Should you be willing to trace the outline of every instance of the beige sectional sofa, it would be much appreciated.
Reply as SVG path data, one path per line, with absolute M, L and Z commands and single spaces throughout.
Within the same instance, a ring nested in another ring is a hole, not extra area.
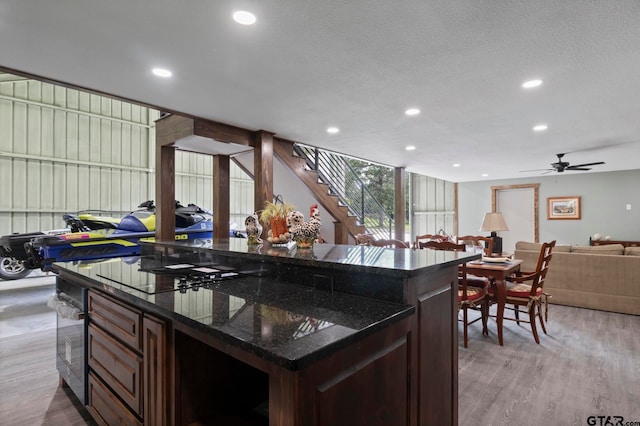
M 557 245 L 554 249 L 552 258 L 544 288 L 551 296 L 550 302 L 565 305 L 629 314 L 640 315 L 640 247 L 624 247 L 619 244 L 597 246 L 581 246 Z M 525 261 L 521 267 L 522 271 L 534 271 L 536 266 L 541 244 L 526 242 L 517 242 L 514 257 Z

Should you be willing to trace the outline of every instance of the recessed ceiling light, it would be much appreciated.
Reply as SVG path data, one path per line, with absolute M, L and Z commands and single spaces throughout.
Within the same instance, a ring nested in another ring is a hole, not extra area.
M 535 80 L 530 80 L 523 83 L 522 86 L 523 88 L 528 89 L 537 87 L 541 85 L 542 85 L 543 81 L 539 79 L 533 79 Z
M 238 23 L 244 25 L 251 25 L 255 23 L 256 21 L 256 16 L 253 14 L 247 11 L 237 11 L 233 13 L 233 19 Z
M 459 167 L 462 165 L 458 163 L 456 163 L 451 166 L 455 167 Z
M 339 128 L 335 127 L 328 127 L 326 131 L 331 134 L 336 134 L 340 132 Z
M 153 74 L 157 76 L 167 78 L 172 76 L 172 72 L 166 69 L 160 68 L 154 68 L 152 71 Z
M 480 176 L 485 177 L 489 176 L 489 174 L 488 173 L 484 173 Z
M 537 132 L 541 132 L 547 130 L 548 128 L 549 127 L 545 124 L 539 124 L 535 126 L 534 125 L 533 130 Z
M 408 146 L 407 145 L 405 149 L 408 151 L 413 151 L 417 148 L 415 146 L 411 145 Z
M 410 108 L 405 111 L 406 116 L 407 115 L 410 116 L 414 116 L 419 115 L 421 111 L 417 108 Z

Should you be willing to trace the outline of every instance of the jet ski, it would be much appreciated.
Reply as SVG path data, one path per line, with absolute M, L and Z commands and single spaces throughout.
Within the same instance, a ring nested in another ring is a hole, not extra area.
M 99 259 L 115 257 L 136 256 L 140 253 L 139 241 L 153 241 L 155 234 L 155 207 L 152 200 L 141 204 L 138 209 L 119 219 L 95 215 L 89 212 L 80 213 L 76 215 L 68 214 L 62 215 L 67 227 L 65 232 L 61 230 L 7 235 L 0 238 L 0 252 L 2 264 L 0 270 L 0 277 L 7 279 L 17 279 L 27 275 L 30 269 L 41 269 L 46 270 L 51 263 L 58 262 Z M 176 219 L 175 240 L 194 240 L 199 239 L 210 240 L 213 236 L 213 220 L 211 212 L 193 204 L 185 206 L 176 201 L 175 215 Z

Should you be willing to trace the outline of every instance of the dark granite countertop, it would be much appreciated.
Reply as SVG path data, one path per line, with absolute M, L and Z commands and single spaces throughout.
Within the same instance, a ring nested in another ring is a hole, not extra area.
M 279 247 L 274 247 L 268 242 L 258 245 L 247 245 L 247 239 L 237 238 L 232 238 L 215 243 L 210 240 L 198 240 L 180 241 L 165 243 L 159 242 L 145 245 L 155 249 L 159 247 L 174 248 L 181 248 L 185 250 L 204 251 L 229 255 L 235 253 L 247 258 L 272 261 L 275 256 L 278 262 L 296 265 L 328 267 L 334 270 L 357 272 L 367 272 L 396 277 L 408 277 L 427 272 L 431 272 L 448 267 L 480 258 L 481 254 L 466 252 L 457 252 L 436 250 L 397 249 L 380 247 L 353 245 L 316 244 L 312 249 L 306 249 Z M 143 254 L 145 249 L 143 242 Z
M 382 301 L 281 282 L 268 277 L 254 276 L 251 271 L 229 271 L 224 269 L 216 274 L 206 272 L 217 268 L 215 264 L 193 265 L 193 258 L 187 258 L 187 266 L 176 268 L 165 268 L 170 263 L 185 265 L 180 256 L 173 256 L 170 261 L 151 256 L 144 256 L 128 264 L 132 259 L 113 259 L 103 262 L 74 264 L 68 263 L 55 263 L 53 269 L 63 275 L 67 273 L 82 278 L 89 288 L 99 289 L 141 309 L 205 333 L 290 370 L 297 370 L 358 340 L 413 314 L 416 309 L 412 306 Z M 197 290 L 188 286 L 179 292 L 180 277 L 188 276 L 189 285 L 196 283 Z M 323 247 L 316 250 L 322 256 L 330 256 Z

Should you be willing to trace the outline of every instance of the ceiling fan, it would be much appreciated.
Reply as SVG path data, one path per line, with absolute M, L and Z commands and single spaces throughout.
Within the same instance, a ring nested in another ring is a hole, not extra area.
M 562 160 L 566 153 L 560 153 L 556 154 L 558 158 L 558 161 L 550 164 L 553 168 L 547 169 L 526 170 L 522 172 L 542 171 L 546 171 L 550 172 L 555 171 L 559 173 L 566 171 L 586 171 L 591 170 L 590 166 L 606 164 L 602 161 L 598 162 L 588 163 L 574 165 L 570 165 L 570 163 Z

